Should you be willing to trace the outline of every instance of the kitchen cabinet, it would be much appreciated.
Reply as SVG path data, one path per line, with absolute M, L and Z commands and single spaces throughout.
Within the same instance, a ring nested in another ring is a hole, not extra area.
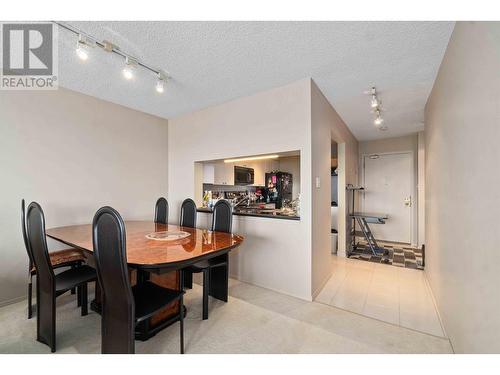
M 210 184 L 214 184 L 215 182 L 215 165 L 213 164 L 204 164 L 203 167 L 203 183 Z
M 230 163 L 218 162 L 214 164 L 214 183 L 221 185 L 234 185 L 234 164 Z
M 254 185 L 265 186 L 265 174 L 270 172 L 274 170 L 279 170 L 279 161 L 275 160 L 264 160 L 260 161 L 257 161 L 248 166 L 251 168 L 254 168 Z

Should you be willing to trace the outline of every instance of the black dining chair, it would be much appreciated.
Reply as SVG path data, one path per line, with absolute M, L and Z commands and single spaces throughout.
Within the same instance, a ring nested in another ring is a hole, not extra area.
M 65 267 L 69 267 L 74 268 L 79 266 L 83 263 L 85 259 L 81 251 L 73 248 L 66 249 L 49 252 L 50 263 L 51 263 L 53 269 Z M 23 238 L 28 257 L 28 319 L 31 319 L 33 314 L 32 294 L 33 288 L 33 279 L 36 275 L 36 267 L 34 266 L 33 257 L 27 240 L 25 214 L 25 200 L 21 199 L 21 225 Z M 77 304 L 79 307 L 81 301 L 80 296 L 77 296 Z M 73 288 L 70 293 L 75 295 L 75 288 Z
M 216 268 L 222 268 L 224 271 L 226 285 L 228 281 L 228 265 L 227 254 L 225 254 L 209 259 L 200 261 L 188 267 L 183 269 L 184 285 L 189 288 L 192 287 L 192 274 L 202 272 L 203 274 L 203 296 L 202 319 L 204 320 L 208 319 L 208 299 L 210 291 L 210 273 Z M 211 230 L 220 232 L 231 233 L 232 231 L 232 206 L 227 200 L 220 200 L 215 203 L 213 210 Z M 224 301 L 227 302 L 227 293 L 226 291 Z
M 43 211 L 38 203 L 32 202 L 28 207 L 26 215 L 26 227 L 27 243 L 32 255 L 37 274 L 37 340 L 49 346 L 54 353 L 56 349 L 56 298 L 75 287 L 79 289 L 79 293 L 81 306 L 81 316 L 88 315 L 87 283 L 96 280 L 96 273 L 94 269 L 86 265 L 84 265 L 61 272 L 55 275 L 51 264 L 47 246 L 45 230 L 45 220 Z
M 174 301 L 179 301 L 179 309 L 178 316 L 180 323 L 180 352 L 184 354 L 183 314 L 182 309 L 184 292 L 161 287 L 149 281 L 144 281 L 131 287 L 127 265 L 126 252 L 126 240 L 125 227 L 122 219 L 118 212 L 110 207 L 103 207 L 96 212 L 93 221 L 93 246 L 98 278 L 102 293 L 101 334 L 103 354 L 135 354 L 135 328 L 137 324 L 146 320 Z
M 197 214 L 197 210 L 196 203 L 191 199 L 189 198 L 184 200 L 181 206 L 180 221 L 180 226 L 185 227 L 196 228 Z
M 169 209 L 168 202 L 164 197 L 160 197 L 157 201 L 155 207 L 155 223 L 166 224 L 168 224 L 168 219 Z

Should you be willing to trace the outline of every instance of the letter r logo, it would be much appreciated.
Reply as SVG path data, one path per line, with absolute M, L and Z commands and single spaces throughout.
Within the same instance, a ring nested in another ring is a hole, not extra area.
M 53 74 L 53 25 L 49 23 L 35 23 L 29 24 L 19 23 L 17 24 L 3 24 L 2 29 L 3 75 L 29 75 L 44 76 Z

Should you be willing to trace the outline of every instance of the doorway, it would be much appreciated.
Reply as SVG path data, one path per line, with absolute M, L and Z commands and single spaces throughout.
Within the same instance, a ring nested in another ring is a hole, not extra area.
M 373 154 L 363 156 L 363 185 L 365 189 L 361 203 L 363 212 L 373 212 L 387 214 L 389 218 L 384 225 L 371 225 L 372 232 L 377 240 L 381 240 L 408 244 L 412 243 L 412 234 L 414 170 L 413 154 L 409 152 L 401 153 Z

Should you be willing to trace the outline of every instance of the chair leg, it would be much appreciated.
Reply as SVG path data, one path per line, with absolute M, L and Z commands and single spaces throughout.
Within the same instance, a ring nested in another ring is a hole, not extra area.
M 79 287 L 76 287 L 77 301 L 77 307 L 81 307 L 82 305 L 82 290 L 81 286 L 77 286 Z
M 56 345 L 55 338 L 55 334 L 54 332 L 54 337 L 53 341 L 51 345 L 51 352 L 54 353 L 56 352 Z
M 203 309 L 202 316 L 203 314 L 202 319 L 204 320 L 208 319 L 208 302 L 209 292 L 210 284 L 209 286 L 210 280 L 209 282 L 210 276 L 210 270 L 211 269 L 207 268 L 203 270 L 203 306 L 202 311 Z
M 184 354 L 184 320 L 183 301 L 183 296 L 181 296 L 179 302 L 179 308 L 180 328 L 180 353 L 183 354 Z
M 36 291 L 37 335 L 37 341 L 45 344 L 49 346 L 52 352 L 56 352 L 56 312 L 55 295 L 49 290 L 38 284 Z
M 78 287 L 81 288 L 81 316 L 85 316 L 88 315 L 88 292 L 87 283 L 85 283 Z
M 182 274 L 183 280 L 183 287 L 186 289 L 192 289 L 192 281 L 193 277 L 192 272 L 191 272 L 187 270 L 183 270 Z
M 228 263 L 226 263 L 215 267 L 211 267 L 210 272 L 210 286 L 209 295 L 224 302 L 228 302 Z
M 33 314 L 32 301 L 32 278 L 30 277 L 28 285 L 28 319 L 31 319 Z
M 71 295 L 74 295 L 76 293 L 76 289 L 74 288 L 72 288 L 71 291 Z M 76 265 L 71 265 L 71 269 L 75 269 L 76 267 Z
M 51 346 L 51 351 L 52 353 L 56 352 L 56 297 L 54 294 L 52 297 L 52 338 L 50 348 Z

